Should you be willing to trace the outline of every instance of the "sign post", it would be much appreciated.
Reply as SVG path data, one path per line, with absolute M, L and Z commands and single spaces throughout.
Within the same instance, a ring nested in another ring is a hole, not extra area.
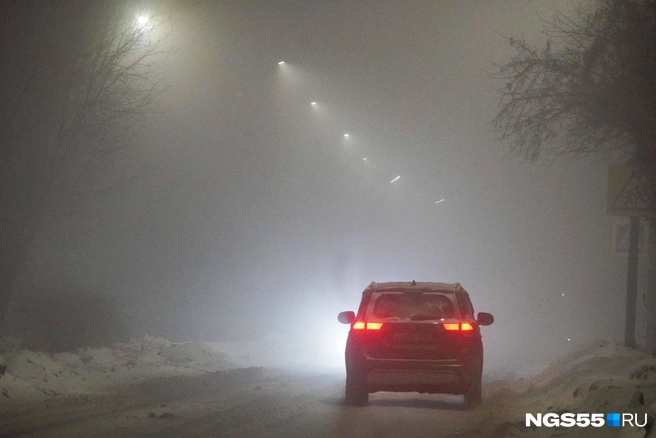
M 638 247 L 639 227 L 640 217 L 636 216 L 631 216 L 629 244 L 629 250 L 627 272 L 627 288 L 626 307 L 625 330 L 625 345 L 634 349 L 636 345 L 635 328 L 638 281 L 638 273 L 639 251 Z
M 639 235 L 640 217 L 650 215 L 650 198 L 644 178 L 635 166 L 627 163 L 609 165 L 609 170 L 607 207 L 609 215 L 618 216 L 630 216 L 629 244 L 627 272 L 627 288 L 625 326 L 625 345 L 632 348 L 636 346 L 635 334 L 638 276 L 639 248 Z

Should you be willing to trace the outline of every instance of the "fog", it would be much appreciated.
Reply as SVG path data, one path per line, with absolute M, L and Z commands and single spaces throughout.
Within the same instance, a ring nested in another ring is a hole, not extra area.
M 545 366 L 554 358 L 595 339 L 622 339 L 626 260 L 610 253 L 611 220 L 606 214 L 607 157 L 561 158 L 552 163 L 521 163 L 490 130 L 489 123 L 498 110 L 497 81 L 491 78 L 492 62 L 504 63 L 512 53 L 503 35 L 522 35 L 540 42 L 540 15 L 547 18 L 556 7 L 567 8 L 570 2 L 504 0 L 398 2 L 382 0 L 355 1 L 184 2 L 171 6 L 165 76 L 168 87 L 160 97 L 160 110 L 138 129 L 139 145 L 118 171 L 137 172 L 140 176 L 97 198 L 80 213 L 52 225 L 40 243 L 36 260 L 22 282 L 22 288 L 44 288 L 57 282 L 98 291 L 116 302 L 131 336 L 150 334 L 178 341 L 239 341 L 281 335 L 297 343 L 300 355 L 310 351 L 324 364 L 343 364 L 342 342 L 349 327 L 337 323 L 337 312 L 357 309 L 362 291 L 371 281 L 436 281 L 461 283 L 470 294 L 475 310 L 493 313 L 497 322 L 483 329 L 487 368 L 530 372 Z

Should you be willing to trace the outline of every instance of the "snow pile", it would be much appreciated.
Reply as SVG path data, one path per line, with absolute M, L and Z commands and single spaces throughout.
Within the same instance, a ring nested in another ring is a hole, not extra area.
M 58 361 L 53 357 L 43 353 L 26 350 L 21 351 L 8 357 L 7 361 L 8 365 L 6 373 L 2 380 L 7 379 L 12 377 L 26 383 L 35 383 L 34 388 L 46 394 L 68 393 L 73 392 L 82 385 L 87 374 L 83 367 L 70 366 L 63 362 Z
M 135 378 L 146 377 L 159 377 L 165 375 L 193 374 L 200 372 L 215 372 L 235 367 L 230 357 L 212 344 L 202 343 L 172 343 L 165 339 L 147 336 L 143 338 L 134 339 L 127 343 L 118 343 L 110 347 L 78 349 L 78 355 L 87 368 L 92 370 L 117 372 L 117 367 L 122 367 L 123 374 L 135 374 Z
M 635 436 L 656 438 L 656 429 L 652 432 L 648 431 L 656 420 L 656 359 L 650 355 L 613 343 L 600 343 L 565 357 L 555 362 L 544 371 L 530 378 L 513 381 L 492 383 L 488 390 L 488 398 L 492 404 L 512 396 L 517 405 L 515 422 L 504 424 L 502 430 L 495 431 L 504 436 L 511 436 L 516 433 L 527 433 L 524 413 L 561 413 L 565 412 L 598 413 L 618 412 L 637 413 L 643 419 L 646 412 L 648 416 L 648 429 L 635 428 Z M 571 433 L 578 429 L 573 427 Z
M 202 344 L 184 343 L 186 344 L 174 344 L 163 350 L 160 354 L 165 361 L 172 366 L 191 368 L 198 370 L 210 372 L 219 371 L 226 369 L 225 363 L 230 360 L 229 356 L 210 345 Z
M 24 349 L 16 350 L 14 342 L 10 342 L 12 348 L 0 350 L 0 365 L 6 363 L 5 375 L 0 374 L 0 400 L 44 398 L 87 393 L 100 393 L 109 391 L 114 387 L 160 377 L 181 376 L 220 371 L 236 367 L 230 357 L 211 344 L 193 343 L 172 343 L 164 339 L 147 336 L 129 342 L 116 344 L 110 347 L 80 349 L 75 353 L 57 353 L 53 354 L 31 351 Z

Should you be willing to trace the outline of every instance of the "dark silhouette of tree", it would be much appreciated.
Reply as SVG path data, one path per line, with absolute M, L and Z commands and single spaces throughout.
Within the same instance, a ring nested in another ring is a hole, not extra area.
M 493 126 L 503 139 L 509 141 L 512 153 L 528 160 L 574 154 L 621 151 L 647 171 L 653 170 L 656 163 L 656 0 L 598 0 L 581 2 L 571 14 L 556 13 L 551 21 L 545 22 L 546 43 L 540 46 L 531 46 L 523 38 L 510 37 L 509 41 L 516 53 L 506 65 L 498 65 L 494 76 L 506 84 L 499 90 L 501 95 L 501 109 L 493 121 Z
M 0 322 L 4 318 L 12 292 L 30 253 L 36 234 L 44 229 L 48 220 L 71 212 L 100 191 L 108 188 L 119 181 L 107 171 L 131 145 L 133 130 L 152 109 L 161 87 L 162 49 L 164 37 L 154 15 L 138 21 L 133 2 L 114 0 L 0 0 Z

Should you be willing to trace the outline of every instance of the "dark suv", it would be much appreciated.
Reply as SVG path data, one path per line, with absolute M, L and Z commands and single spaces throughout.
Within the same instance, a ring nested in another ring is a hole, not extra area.
M 369 393 L 381 391 L 464 394 L 465 405 L 471 409 L 481 403 L 481 381 L 483 361 L 483 350 L 479 326 L 491 325 L 494 320 L 492 314 L 480 312 L 476 318 L 467 290 L 458 284 L 414 282 L 372 283 L 364 290 L 357 315 L 351 311 L 339 313 L 338 321 L 351 325 L 346 346 L 346 382 L 345 401 L 351 405 L 362 405 L 367 403 Z

